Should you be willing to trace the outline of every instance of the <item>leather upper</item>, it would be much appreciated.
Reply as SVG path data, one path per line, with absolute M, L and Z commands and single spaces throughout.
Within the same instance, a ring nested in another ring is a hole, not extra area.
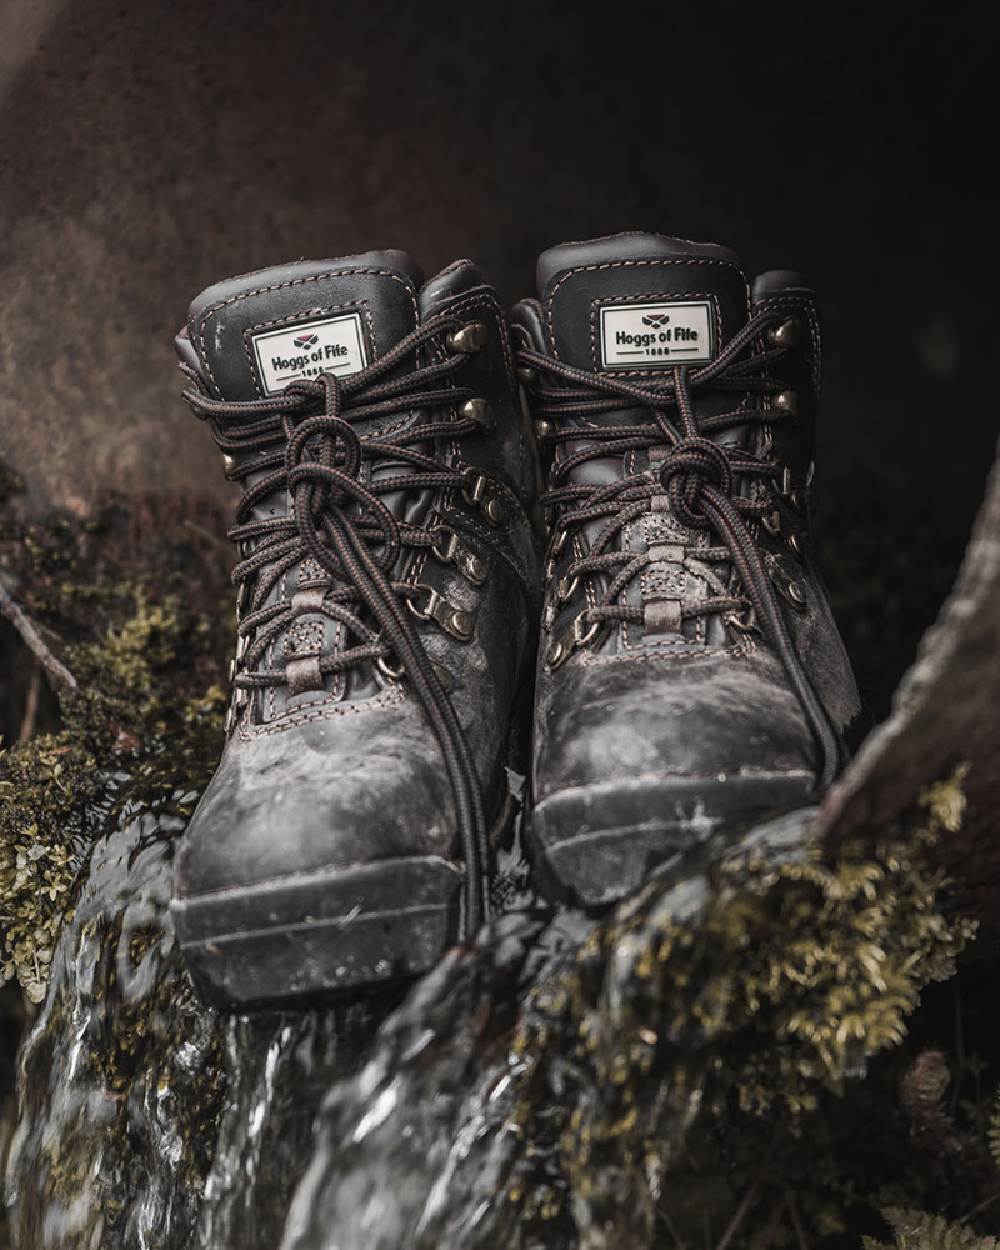
M 480 585 L 427 549 L 404 549 L 392 577 L 434 590 L 473 618 L 472 638 L 459 642 L 432 620 L 417 624 L 426 649 L 444 677 L 473 754 L 489 810 L 496 810 L 505 792 L 504 768 L 515 693 L 530 680 L 539 611 L 540 577 L 536 538 L 528 515 L 534 503 L 536 471 L 513 377 L 508 331 L 495 294 L 470 262 L 458 262 L 421 287 L 418 267 L 400 253 L 385 252 L 327 262 L 301 263 L 219 284 L 195 300 L 178 351 L 223 398 L 253 398 L 262 388 L 246 346 L 248 335 L 274 321 L 294 325 L 347 308 L 361 312 L 370 357 L 378 357 L 427 317 L 446 311 L 487 326 L 486 347 L 466 356 L 454 382 L 490 402 L 496 426 L 433 447 L 433 454 L 485 474 L 503 502 L 503 520 L 495 525 L 457 489 L 402 491 L 380 496 L 400 520 L 447 526 L 484 573 Z M 427 852 L 454 857 L 456 820 L 447 772 L 436 736 L 405 678 L 394 678 L 366 661 L 343 675 L 329 675 L 321 688 L 295 693 L 286 685 L 255 693 L 240 714 L 217 771 L 194 816 L 179 853 L 178 893 L 186 895 L 312 870 Z M 295 623 L 296 642 L 330 654 L 345 645 L 342 628 L 319 613 L 301 615 Z M 425 421 L 448 419 L 440 406 L 431 415 L 419 409 L 382 423 L 358 422 L 357 431 L 386 437 Z M 318 572 L 305 560 L 282 577 L 268 602 L 287 601 Z M 254 515 L 281 516 L 290 503 L 284 490 L 265 499 Z M 279 637 L 267 650 L 268 667 L 281 667 L 288 641 Z M 376 460 L 370 473 L 394 475 L 402 469 Z
M 560 552 L 550 546 L 545 571 L 545 609 L 537 675 L 533 788 L 538 802 L 568 788 L 651 775 L 692 778 L 759 770 L 813 770 L 817 758 L 809 727 L 779 659 L 762 634 L 735 631 L 717 614 L 696 615 L 672 633 L 625 621 L 604 631 L 603 641 L 577 648 L 558 668 L 548 662 L 546 645 L 567 634 L 602 584 L 600 576 L 583 576 L 566 596 L 567 571 L 608 522 L 605 516 L 574 529 Z M 717 351 L 761 308 L 797 317 L 803 330 L 800 344 L 771 368 L 771 379 L 798 397 L 793 419 L 739 423 L 711 437 L 723 445 L 774 458 L 787 468 L 779 534 L 772 536 L 757 522 L 753 532 L 776 583 L 795 582 L 803 601 L 800 611 L 789 604 L 783 613 L 805 668 L 836 730 L 843 734 L 861 713 L 857 689 L 820 580 L 811 532 L 814 425 L 819 386 L 820 340 L 814 298 L 797 273 L 766 273 L 752 285 L 735 255 L 724 248 L 650 235 L 630 234 L 553 248 L 538 261 L 539 298 L 519 304 L 511 316 L 516 343 L 588 371 L 600 371 L 599 320 L 603 306 L 696 299 L 710 304 Z M 730 564 L 712 564 L 720 586 L 698 572 L 698 554 L 722 542 L 712 531 L 686 529 L 654 498 L 652 511 L 625 526 L 618 541 L 631 553 L 649 551 L 651 543 L 684 546 L 685 562 L 662 571 L 650 563 L 617 600 L 641 608 L 668 578 L 689 603 L 740 588 Z M 648 453 L 642 450 L 588 460 L 572 472 L 571 481 L 595 486 L 650 469 Z M 587 426 L 632 424 L 645 416 L 624 401 L 620 410 L 566 421 L 581 437 L 556 446 L 554 462 L 587 446 Z M 699 420 L 745 406 L 749 415 L 770 407 L 770 396 L 697 391 L 694 404 Z M 657 369 L 638 367 L 624 376 L 653 381 Z M 751 479 L 741 489 L 747 495 L 759 488 Z

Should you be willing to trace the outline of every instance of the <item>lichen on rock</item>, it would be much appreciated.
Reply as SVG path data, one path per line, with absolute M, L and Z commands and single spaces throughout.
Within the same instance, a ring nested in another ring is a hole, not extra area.
M 165 577 L 156 561 L 132 566 L 126 513 L 112 504 L 103 518 L 83 523 L 61 514 L 25 525 L 7 521 L 4 530 L 7 575 L 23 587 L 24 602 L 44 630 L 61 641 L 62 659 L 77 682 L 58 691 L 59 722 L 21 743 L 0 750 L 0 983 L 15 976 L 35 1003 L 43 998 L 53 947 L 61 922 L 72 910 L 74 884 L 90 844 L 128 804 L 150 804 L 169 797 L 192 796 L 207 781 L 221 746 L 225 696 L 217 679 L 228 631 L 210 599 L 197 602 L 185 588 L 183 564 Z M 30 661 L 26 652 L 6 657 L 10 663 Z M 103 527 L 113 530 L 113 541 L 101 532 Z

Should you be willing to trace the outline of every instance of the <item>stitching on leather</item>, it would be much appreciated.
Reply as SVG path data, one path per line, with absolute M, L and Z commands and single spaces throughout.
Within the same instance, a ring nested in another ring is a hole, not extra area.
M 635 518 L 621 530 L 622 549 L 624 553 L 631 558 L 632 550 L 632 533 L 633 527 L 638 521 L 641 525 L 641 517 Z M 636 450 L 632 449 L 626 453 L 623 465 L 625 476 L 630 476 L 635 473 L 638 456 Z M 625 649 L 630 649 L 632 645 L 630 631 L 630 621 L 622 620 L 620 624 L 620 633 L 622 644 Z M 627 588 L 619 593 L 619 603 L 621 603 L 627 592 Z M 594 346 L 592 322 L 592 350 Z
M 591 300 L 590 324 L 591 360 L 595 371 L 600 368 L 597 328 L 600 308 L 606 305 L 639 304 L 654 301 L 665 303 L 699 299 L 711 303 L 715 325 L 715 346 L 720 347 L 723 341 L 723 320 L 718 298 L 715 293 L 702 291 L 687 291 L 667 294 L 663 291 L 624 297 L 611 296 Z M 655 376 L 671 367 L 669 362 L 660 368 L 634 369 L 616 369 L 614 373 L 626 376 Z
M 503 311 L 498 299 L 490 289 L 480 289 L 457 299 L 453 304 L 449 304 L 444 311 L 450 314 L 481 305 L 489 308 L 495 316 L 503 350 L 505 363 L 509 375 L 513 368 L 512 356 L 507 334 Z
M 665 267 L 680 265 L 691 265 L 719 267 L 730 271 L 742 278 L 746 291 L 746 302 L 748 318 L 750 309 L 750 291 L 749 282 L 745 273 L 740 267 L 732 262 L 714 258 L 684 257 L 669 259 L 639 259 L 597 263 L 579 266 L 567 270 L 560 278 L 545 301 L 545 314 L 553 358 L 560 359 L 553 331 L 553 308 L 556 295 L 563 284 L 576 274 L 583 272 L 593 272 L 616 268 Z
M 575 662 L 585 667 L 604 666 L 620 663 L 646 662 L 665 659 L 675 662 L 682 659 L 695 661 L 708 657 L 741 657 L 747 654 L 742 644 L 737 644 L 730 648 L 709 648 L 698 646 L 685 639 L 674 642 L 664 642 L 649 645 L 663 647 L 665 651 L 657 652 L 634 649 L 631 653 L 600 657 L 583 655 L 577 658 Z M 665 650 L 674 648 L 674 654 L 666 654 Z
M 255 726 L 253 732 L 246 732 L 241 726 L 240 739 L 245 741 L 264 736 L 270 736 L 302 724 L 318 720 L 359 715 L 398 705 L 406 701 L 405 692 L 397 685 L 369 699 L 351 703 L 341 703 L 331 706 L 322 706 L 328 699 L 319 700 L 300 705 L 293 714 L 286 714 L 276 721 L 265 726 Z M 320 710 L 302 714 L 300 709 L 316 707 Z
M 238 293 L 214 304 L 202 314 L 196 334 L 195 347 L 212 385 L 218 390 L 218 385 L 208 362 L 205 346 L 205 329 L 210 318 L 222 308 L 259 295 L 338 277 L 366 275 L 390 278 L 401 286 L 408 294 L 416 321 L 419 311 L 416 296 L 410 283 L 391 270 L 377 267 L 362 266 L 348 269 L 327 270 L 321 273 L 300 277 Z
M 529 581 L 527 570 L 511 543 L 502 544 L 492 532 L 465 509 L 464 505 L 456 500 L 453 491 L 449 490 L 439 505 L 439 509 L 444 512 L 450 511 L 461 515 L 463 526 L 467 526 L 492 551 L 504 558 L 511 567 L 512 571 L 527 585 Z
M 822 346 L 820 325 L 814 301 L 810 296 L 779 295 L 766 298 L 758 302 L 757 307 L 763 311 L 786 309 L 799 314 L 805 314 L 809 328 L 812 353 L 811 370 L 814 388 L 818 400 L 821 382 Z

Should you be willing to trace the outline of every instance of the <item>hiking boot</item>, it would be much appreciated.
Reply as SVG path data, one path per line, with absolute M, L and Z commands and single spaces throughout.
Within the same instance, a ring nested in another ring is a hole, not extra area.
M 819 335 L 813 296 L 796 273 L 765 272 L 751 284 L 733 253 L 721 247 L 639 232 L 553 247 L 538 260 L 538 297 L 513 310 L 514 341 L 543 459 L 550 536 L 544 577 L 545 605 L 535 704 L 530 841 L 542 882 L 586 905 L 607 904 L 639 886 L 655 866 L 668 864 L 713 834 L 816 799 L 835 777 L 860 714 L 859 696 L 817 569 L 810 527 L 814 424 L 819 370 Z
M 518 693 L 531 685 L 540 597 L 534 532 L 528 518 L 534 486 L 505 322 L 494 293 L 471 262 L 461 260 L 427 282 L 406 253 L 389 251 L 267 269 L 215 285 L 196 298 L 177 343 L 192 409 L 209 427 L 224 456 L 226 476 L 243 487 L 230 537 L 238 544 L 237 644 L 225 753 L 179 845 L 172 910 L 183 952 L 206 999 L 243 1007 L 412 977 L 428 969 L 448 945 L 476 930 L 486 913 L 491 856 L 513 813 L 505 770 Z

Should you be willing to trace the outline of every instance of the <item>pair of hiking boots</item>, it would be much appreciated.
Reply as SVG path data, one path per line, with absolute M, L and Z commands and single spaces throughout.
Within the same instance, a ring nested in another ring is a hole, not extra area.
M 197 297 L 177 342 L 193 411 L 207 422 L 242 493 L 236 516 L 237 643 L 225 754 L 179 846 L 173 911 L 181 945 L 205 997 L 243 1007 L 412 977 L 427 970 L 449 945 L 473 934 L 487 916 L 498 850 L 508 844 L 514 815 L 507 767 L 529 740 L 526 838 L 539 890 L 589 909 L 608 905 L 717 831 L 811 802 L 835 777 L 860 714 L 859 696 L 816 569 L 809 515 L 820 348 L 814 298 L 797 273 L 769 271 L 751 282 L 727 249 L 641 232 L 552 247 L 538 259 L 538 294 L 506 314 L 474 263 L 460 260 L 426 282 L 409 255 L 395 250 L 277 267 L 220 283 Z

